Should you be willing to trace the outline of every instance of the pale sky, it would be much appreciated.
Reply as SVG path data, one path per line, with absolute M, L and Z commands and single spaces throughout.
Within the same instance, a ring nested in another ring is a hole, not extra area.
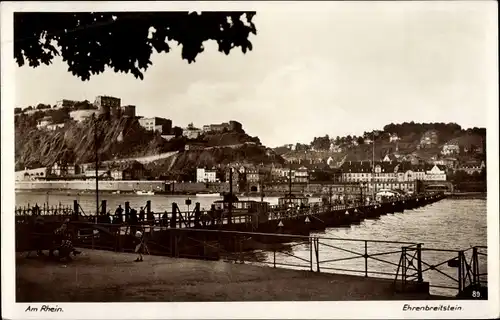
M 197 126 L 231 120 L 239 120 L 248 134 L 258 136 L 265 145 L 272 147 L 288 143 L 308 143 L 316 136 L 359 135 L 366 131 L 382 128 L 385 124 L 406 122 L 455 122 L 464 127 L 486 127 L 488 104 L 495 85 L 489 80 L 498 72 L 495 53 L 497 45 L 490 36 L 496 27 L 496 2 L 454 1 L 442 2 L 339 2 L 289 5 L 284 3 L 265 8 L 264 3 L 256 4 L 257 14 L 254 19 L 258 34 L 250 38 L 254 49 L 245 55 L 237 48 L 228 56 L 218 52 L 215 43 L 205 43 L 205 52 L 198 56 L 196 63 L 190 65 L 180 57 L 180 47 L 167 54 L 154 54 L 151 67 L 147 70 L 143 81 L 136 79 L 130 74 L 116 74 L 109 70 L 84 82 L 67 72 L 68 66 L 58 58 L 51 66 L 16 68 L 16 106 L 24 107 L 42 102 L 53 104 L 62 98 L 93 101 L 96 95 L 109 95 L 121 98 L 123 104 L 136 105 L 138 115 L 171 118 L 174 124 L 183 127 L 192 122 Z

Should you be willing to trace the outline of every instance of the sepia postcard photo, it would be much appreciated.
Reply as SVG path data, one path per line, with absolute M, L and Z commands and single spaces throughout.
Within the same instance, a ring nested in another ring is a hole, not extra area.
M 303 319 L 396 318 L 499 318 L 498 33 L 497 3 L 493 1 L 173 2 L 39 2 L 1 2 L 2 222 L 2 317 L 6 319 L 82 319 L 299 318 Z

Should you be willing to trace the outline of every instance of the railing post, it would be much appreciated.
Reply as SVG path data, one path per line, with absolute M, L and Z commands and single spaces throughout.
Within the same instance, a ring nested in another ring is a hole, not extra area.
M 472 255 L 473 263 L 473 279 L 474 285 L 479 284 L 479 280 L 478 271 L 479 270 L 478 263 L 478 254 L 477 247 L 473 247 L 473 257 Z
M 368 241 L 366 240 L 364 241 L 365 247 L 365 251 L 364 255 L 365 261 L 365 277 L 368 277 Z
M 91 231 L 92 243 L 92 249 L 94 249 L 94 245 L 95 239 L 94 241 L 95 236 L 94 232 L 94 228 L 91 229 L 92 233 Z
M 319 253 L 319 239 L 317 238 L 315 238 L 315 250 L 316 260 L 317 268 L 317 272 L 320 272 L 320 268 Z
M 459 293 L 461 293 L 463 289 L 462 286 L 462 263 L 463 265 L 462 256 L 462 251 L 459 251 L 458 254 L 458 289 Z
M 309 238 L 309 242 L 310 258 L 310 270 L 312 273 L 313 269 L 313 247 L 312 242 L 313 240 L 310 236 Z
M 406 251 L 407 253 L 406 247 L 402 247 L 403 256 L 402 267 L 402 284 L 403 290 L 406 286 L 406 278 L 407 274 L 406 263 L 407 258 Z
M 421 256 L 422 250 L 420 242 L 418 245 L 417 243 L 417 262 L 418 282 L 421 283 L 423 282 L 422 265 L 422 254 Z
M 274 247 L 273 252 L 273 267 L 276 268 L 276 250 Z

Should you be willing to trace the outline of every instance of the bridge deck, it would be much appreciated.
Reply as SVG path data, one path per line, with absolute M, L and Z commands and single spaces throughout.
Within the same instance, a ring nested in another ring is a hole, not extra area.
M 149 256 L 145 256 L 145 261 L 136 263 L 134 254 L 118 253 L 94 250 L 84 250 L 83 254 L 67 265 L 50 262 L 43 258 L 28 258 L 19 254 L 16 258 L 16 301 L 21 302 L 122 302 L 215 301 L 315 301 L 370 300 L 410 300 L 443 299 L 426 293 L 396 293 L 392 287 L 392 280 L 368 278 L 335 274 L 317 273 L 228 263 L 220 261 L 205 261 Z

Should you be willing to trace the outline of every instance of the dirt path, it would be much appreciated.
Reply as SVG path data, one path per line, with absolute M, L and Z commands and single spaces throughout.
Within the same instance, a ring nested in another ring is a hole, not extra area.
M 429 294 L 395 294 L 391 287 L 392 281 L 349 276 L 328 274 L 228 263 L 220 261 L 206 261 L 149 256 L 145 256 L 145 262 L 133 262 L 135 255 L 131 254 L 92 250 L 85 250 L 83 254 L 67 265 L 47 261 L 42 258 L 26 258 L 20 255 L 16 259 L 16 297 L 18 302 L 116 302 L 223 301 L 278 301 L 377 300 L 432 299 Z

